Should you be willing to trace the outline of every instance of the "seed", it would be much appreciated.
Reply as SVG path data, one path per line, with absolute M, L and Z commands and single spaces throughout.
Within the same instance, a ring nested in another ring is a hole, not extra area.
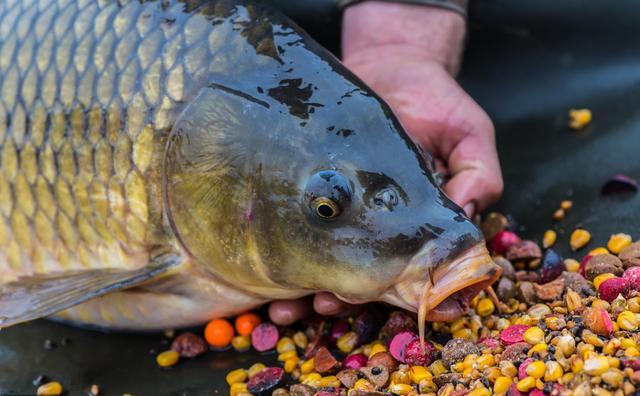
M 489 396 L 491 395 L 490 391 L 485 387 L 481 386 L 477 388 L 466 394 L 468 395 L 466 396 Z
M 543 235 L 543 246 L 544 248 L 548 248 L 554 245 L 557 239 L 557 233 L 553 230 L 547 230 Z
M 636 357 L 640 356 L 640 352 L 637 347 L 630 347 L 625 350 L 625 354 L 623 354 L 627 357 Z
M 570 245 L 573 251 L 580 249 L 585 246 L 590 242 L 591 236 L 589 232 L 583 229 L 577 229 L 573 231 L 570 237 Z
M 604 273 L 599 275 L 594 278 L 593 283 L 597 291 L 598 287 L 599 289 L 600 284 L 606 280 L 611 279 L 616 277 L 617 276 L 611 273 Z
M 442 361 L 442 360 L 439 359 L 435 361 L 429 366 L 429 368 L 433 376 L 438 376 L 445 373 L 447 370 Z
M 38 387 L 36 393 L 39 396 L 54 396 L 61 395 L 63 390 L 62 385 L 58 382 L 53 381 L 55 382 L 52 382 L 46 383 Z
M 566 334 L 559 337 L 557 344 L 557 350 L 561 352 L 565 357 L 571 356 L 575 351 L 576 346 L 574 338 L 570 334 Z
M 340 351 L 346 354 L 351 353 L 359 341 L 356 332 L 350 331 L 341 336 L 337 341 L 336 345 Z
M 387 352 L 387 348 L 382 344 L 377 343 L 372 346 L 369 356 L 370 357 L 380 352 Z
M 544 376 L 546 369 L 545 363 L 541 361 L 533 361 L 527 365 L 525 371 L 527 375 L 537 379 L 537 378 L 541 378 Z
M 597 356 L 585 360 L 583 370 L 588 374 L 593 376 L 602 374 L 606 372 L 610 368 L 608 359 L 603 356 Z
M 553 219 L 557 221 L 564 219 L 565 215 L 565 212 L 562 208 L 558 209 L 553 213 Z
M 323 387 L 340 387 L 341 385 L 340 381 L 338 380 L 336 376 L 325 376 L 327 377 L 323 377 L 317 382 L 317 386 L 322 388 Z
M 564 260 L 564 263 L 566 271 L 571 272 L 578 272 L 579 268 L 580 268 L 580 264 L 577 260 L 569 258 Z
M 509 389 L 513 382 L 511 378 L 504 376 L 500 377 L 498 377 L 495 382 L 493 387 L 494 393 L 505 393 Z
M 514 378 L 517 374 L 517 369 L 514 364 L 514 363 L 508 360 L 501 360 L 499 364 L 500 370 L 503 375 L 510 378 Z
M 249 378 L 250 378 L 257 374 L 267 368 L 266 367 L 264 364 L 260 363 L 255 363 L 247 370 L 247 374 Z
M 431 379 L 432 375 L 425 367 L 421 366 L 413 366 L 410 370 L 410 374 L 412 379 L 414 383 L 418 383 L 424 379 Z
M 524 341 L 528 342 L 531 346 L 532 345 L 538 344 L 544 342 L 544 336 L 545 336 L 544 332 L 541 328 L 537 327 L 530 327 L 524 332 L 523 337 Z
M 299 331 L 294 334 L 292 339 L 297 347 L 304 350 L 307 347 L 308 343 L 308 339 L 304 332 L 300 331 Z
M 353 389 L 365 391 L 371 391 L 375 390 L 375 386 L 365 379 L 363 378 L 358 380 L 357 380 L 353 387 Z
M 638 320 L 636 316 L 637 315 L 630 311 L 622 311 L 618 316 L 616 322 L 622 330 L 634 331 L 638 329 Z
M 476 307 L 476 311 L 480 316 L 485 317 L 490 315 L 495 311 L 495 307 L 493 302 L 491 299 L 487 298 L 483 298 L 478 301 L 478 303 Z
M 617 234 L 612 234 L 607 244 L 608 249 L 613 253 L 616 254 L 620 253 L 624 248 L 632 244 L 632 239 L 630 235 L 622 233 Z
M 246 394 L 248 393 L 247 384 L 245 383 L 235 383 L 230 386 L 230 396 L 236 396 L 242 394 Z
M 413 389 L 414 388 L 410 385 L 406 384 L 391 384 L 388 389 L 390 392 L 396 394 L 401 395 L 405 395 L 412 391 Z
M 300 359 L 296 356 L 294 356 L 284 361 L 284 365 L 283 367 L 286 373 L 292 373 L 295 369 Z
M 570 200 L 562 200 L 560 204 L 560 208 L 565 209 L 563 210 L 568 210 L 572 208 L 573 204 L 574 203 Z
M 477 358 L 475 363 L 477 368 L 477 369 L 482 370 L 484 369 L 495 365 L 495 360 L 493 356 L 489 354 L 485 354 Z
M 251 340 L 249 336 L 245 336 L 239 335 L 241 336 L 236 336 L 232 338 L 231 342 L 232 346 L 236 351 L 241 352 L 249 350 L 251 345 Z
M 627 300 L 627 309 L 635 313 L 640 313 L 640 297 L 633 297 Z
M 569 311 L 573 313 L 580 311 L 583 307 L 582 299 L 579 294 L 570 289 L 569 288 L 565 294 L 565 303 Z
M 609 254 L 609 251 L 604 247 L 596 247 L 588 252 L 587 255 L 590 256 L 604 255 Z
M 302 374 L 306 374 L 310 373 L 314 370 L 315 364 L 315 360 L 316 359 L 312 358 L 308 360 L 307 360 L 301 364 L 300 368 Z
M 246 381 L 248 377 L 247 373 L 244 369 L 240 368 L 229 372 L 226 376 L 226 380 L 229 385 L 232 385 L 236 383 L 241 383 Z
M 539 343 L 530 348 L 528 352 L 527 351 L 528 356 L 532 356 L 535 352 L 536 353 L 540 354 L 547 351 L 548 347 L 546 343 L 542 342 L 543 343 Z
M 620 340 L 620 348 L 624 350 L 631 347 L 637 347 L 636 341 L 630 338 L 623 338 L 621 339 Z
M 590 123 L 592 119 L 592 113 L 589 109 L 583 108 L 585 109 L 569 109 L 569 120 L 568 125 L 570 129 L 577 130 L 582 129 Z
M 178 362 L 179 358 L 179 353 L 173 350 L 167 350 L 157 355 L 156 359 L 157 363 L 160 367 L 169 367 L 174 365 Z
M 525 377 L 525 378 L 517 382 L 516 387 L 520 392 L 528 392 L 534 388 L 535 388 L 536 384 L 536 379 L 532 377 Z
M 291 358 L 296 357 L 297 357 L 297 352 L 294 348 L 294 350 L 287 351 L 279 354 L 278 357 L 278 361 L 283 362 Z
M 544 377 L 544 381 L 549 381 L 554 382 L 561 378 L 564 373 L 562 366 L 556 361 L 550 360 L 545 363 L 546 367 Z
M 279 339 L 276 345 L 276 351 L 280 354 L 291 351 L 296 351 L 296 346 L 292 339 L 288 337 L 281 337 L 283 338 Z
M 623 374 L 618 371 L 610 370 L 602 374 L 602 380 L 607 384 L 614 388 L 618 388 L 622 385 L 624 378 Z

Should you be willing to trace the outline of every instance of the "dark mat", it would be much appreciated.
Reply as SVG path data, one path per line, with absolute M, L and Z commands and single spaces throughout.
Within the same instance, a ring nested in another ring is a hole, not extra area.
M 522 235 L 538 239 L 544 230 L 554 225 L 550 217 L 562 199 L 570 198 L 576 203 L 565 219 L 554 226 L 559 230 L 558 251 L 568 255 L 568 233 L 579 224 L 593 232 L 592 247 L 604 243 L 611 233 L 624 231 L 640 238 L 637 216 L 640 211 L 640 196 L 626 195 L 603 198 L 599 193 L 601 186 L 611 174 L 621 172 L 640 178 L 640 112 L 636 112 L 640 98 L 640 4 L 634 1 L 600 2 L 538 0 L 534 2 L 486 0 L 473 2 L 470 39 L 461 82 L 490 114 L 496 123 L 499 147 L 506 183 L 506 193 L 497 208 L 511 214 L 522 226 Z M 100 385 L 106 395 L 195 395 L 228 394 L 224 376 L 230 369 L 275 358 L 252 353 L 239 354 L 230 352 L 211 353 L 192 361 L 184 361 L 168 371 L 156 367 L 154 353 L 167 347 L 162 335 L 110 334 L 77 329 L 44 320 L 0 331 L 0 392 L 34 392 L 33 379 L 40 374 L 61 381 L 70 394 L 77 395 L 95 383 Z M 337 30 L 336 12 L 329 1 L 296 2 L 275 1 L 331 48 L 336 49 Z M 566 128 L 567 110 L 573 107 L 587 107 L 593 110 L 594 122 L 582 132 L 572 132 Z M 42 346 L 48 338 L 57 345 L 51 351 Z M 61 346 L 62 337 L 71 341 Z

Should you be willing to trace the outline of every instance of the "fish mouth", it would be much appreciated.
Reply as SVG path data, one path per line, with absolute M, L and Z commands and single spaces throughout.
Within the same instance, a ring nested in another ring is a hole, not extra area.
M 395 285 L 382 299 L 387 302 L 418 313 L 420 323 L 427 321 L 449 321 L 457 318 L 467 311 L 472 299 L 481 291 L 488 287 L 498 279 L 501 274 L 501 268 L 494 263 L 484 243 L 478 243 L 454 259 L 439 265 L 431 271 L 427 271 L 426 281 L 424 276 L 418 276 L 417 272 L 425 272 L 423 264 L 428 257 L 428 250 L 418 255 L 412 262 L 413 271 L 403 276 L 404 280 Z

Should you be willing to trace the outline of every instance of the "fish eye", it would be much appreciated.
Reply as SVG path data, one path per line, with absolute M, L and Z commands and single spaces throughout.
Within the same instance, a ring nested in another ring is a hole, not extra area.
M 352 187 L 348 180 L 341 174 L 334 170 L 324 170 L 311 175 L 307 182 L 304 193 L 304 198 L 312 214 L 323 219 L 331 219 L 336 217 L 343 213 L 350 205 L 352 198 Z
M 312 208 L 317 216 L 327 219 L 334 218 L 340 214 L 340 209 L 337 203 L 330 199 L 326 197 L 320 197 L 313 200 L 311 204 Z

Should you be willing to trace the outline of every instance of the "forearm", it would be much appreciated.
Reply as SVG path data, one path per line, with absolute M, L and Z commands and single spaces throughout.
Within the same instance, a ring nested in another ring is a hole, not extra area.
M 466 28 L 465 20 L 460 14 L 435 7 L 374 1 L 365 1 L 346 8 L 344 13 L 342 38 L 343 60 L 349 64 L 373 61 L 382 56 L 395 56 L 406 59 L 439 62 L 452 74 L 458 73 Z

